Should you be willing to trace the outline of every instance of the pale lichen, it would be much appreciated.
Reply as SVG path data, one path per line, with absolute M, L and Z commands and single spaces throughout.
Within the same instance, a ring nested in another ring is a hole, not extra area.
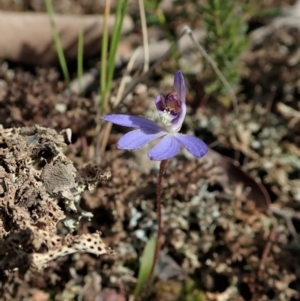
M 1 129 L 0 134 L 0 269 L 6 271 L 18 270 L 24 272 L 31 267 L 40 268 L 50 261 L 74 252 L 87 252 L 99 255 L 111 252 L 101 240 L 99 233 L 79 235 L 71 235 L 78 222 L 83 217 L 90 219 L 94 215 L 81 209 L 79 203 L 82 192 L 94 188 L 99 181 L 108 180 L 110 176 L 110 171 L 102 171 L 99 167 L 92 163 L 86 165 L 78 172 L 74 166 L 72 161 L 65 156 L 62 151 L 70 142 L 70 128 L 59 133 L 49 128 L 44 128 L 37 125 L 33 127 Z M 57 226 L 61 222 L 64 226 L 64 230 L 59 232 Z M 70 233 L 66 235 L 61 233 Z

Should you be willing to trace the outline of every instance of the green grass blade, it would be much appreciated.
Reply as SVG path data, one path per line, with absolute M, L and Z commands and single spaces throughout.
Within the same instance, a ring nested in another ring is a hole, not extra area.
M 110 47 L 110 51 L 108 61 L 108 65 L 107 86 L 107 94 L 110 91 L 113 77 L 115 66 L 115 59 L 120 39 L 122 26 L 124 18 L 126 14 L 128 5 L 128 0 L 118 0 L 116 14 L 116 19 L 113 31 L 111 43 Z
M 51 0 L 44 0 L 47 12 L 50 22 L 54 41 L 56 50 L 58 57 L 59 63 L 68 86 L 69 86 L 70 82 L 70 78 L 66 61 L 61 43 L 57 28 L 55 22 L 54 18 L 54 14 Z
M 101 65 L 100 76 L 100 92 L 101 96 L 100 105 L 100 112 L 102 116 L 105 113 L 106 101 L 107 94 L 106 96 L 107 86 L 106 88 L 107 82 L 107 64 L 108 42 L 108 22 L 110 14 L 110 0 L 107 0 L 106 3 L 104 16 L 103 31 L 102 35 L 101 56 L 101 60 L 100 67 Z
M 140 260 L 140 266 L 138 275 L 137 282 L 134 292 L 134 298 L 137 299 L 137 298 L 140 294 L 144 284 L 145 284 L 151 271 L 154 254 L 155 250 L 156 240 L 153 236 L 147 242 L 143 251 L 143 253 Z
M 122 1 L 118 0 L 117 2 L 117 6 L 115 16 L 115 21 L 113 29 L 110 47 L 110 51 L 108 59 L 108 73 L 106 91 L 108 93 L 110 89 L 109 78 L 112 77 L 111 74 L 114 70 L 113 71 L 114 67 L 110 64 L 115 62 L 111 62 L 113 58 L 113 51 L 115 51 L 111 48 L 114 47 L 118 42 L 118 38 L 117 33 L 118 29 L 118 25 L 120 22 L 121 15 L 122 11 Z
M 100 105 L 100 113 L 104 114 L 106 107 L 107 97 L 110 92 L 115 68 L 115 59 L 120 38 L 121 34 L 122 26 L 125 15 L 127 11 L 128 4 L 128 0 L 118 0 L 117 5 L 115 17 L 115 21 L 110 44 L 108 56 L 108 20 L 110 12 L 110 1 L 108 0 L 106 3 L 104 18 L 103 32 L 102 41 L 101 54 L 100 91 L 101 98 Z

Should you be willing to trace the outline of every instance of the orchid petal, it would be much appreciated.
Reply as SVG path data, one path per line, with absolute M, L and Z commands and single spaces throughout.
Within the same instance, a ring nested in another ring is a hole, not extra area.
M 152 133 L 156 133 L 162 130 L 161 126 L 160 126 L 153 121 L 143 117 L 135 116 L 124 114 L 109 114 L 111 115 L 106 115 L 101 117 L 102 119 L 113 123 L 119 125 L 123 126 L 136 128 L 147 129 L 152 131 Z
M 182 72 L 178 70 L 175 74 L 174 79 L 174 86 L 173 88 L 175 92 L 179 95 L 181 101 L 184 103 L 186 102 L 186 90 L 184 78 Z
M 200 158 L 204 156 L 207 153 L 208 149 L 207 145 L 201 140 L 193 136 L 184 134 L 176 134 L 176 136 L 175 136 L 183 145 L 188 151 L 196 157 Z
M 118 142 L 118 148 L 121 149 L 131 150 L 139 148 L 143 146 L 153 140 L 167 134 L 167 133 L 163 131 L 157 132 L 148 131 L 143 129 L 139 129 L 129 132 L 120 138 Z
M 180 144 L 178 140 L 172 135 L 169 134 L 164 137 L 156 146 L 149 151 L 148 155 L 151 160 L 158 161 L 166 160 L 173 157 L 179 152 L 180 148 Z

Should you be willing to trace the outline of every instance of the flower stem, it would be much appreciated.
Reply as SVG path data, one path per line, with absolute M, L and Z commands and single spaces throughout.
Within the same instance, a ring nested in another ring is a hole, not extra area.
M 157 236 L 154 254 L 151 269 L 146 282 L 145 283 L 141 293 L 141 298 L 147 291 L 147 290 L 150 286 L 153 276 L 155 267 L 158 260 L 159 255 L 161 246 L 161 242 L 160 240 L 162 233 L 162 213 L 161 209 L 162 205 L 162 183 L 163 175 L 165 171 L 167 164 L 168 160 L 164 160 L 160 162 L 160 165 L 158 177 L 158 178 L 156 186 L 156 200 L 157 222 Z
M 152 277 L 156 263 L 158 259 L 159 254 L 161 245 L 160 238 L 162 234 L 162 213 L 161 209 L 162 199 L 162 180 L 167 164 L 168 160 L 162 160 L 160 164 L 158 179 L 156 190 L 156 200 L 157 220 L 157 228 L 158 226 L 157 233 L 157 237 L 155 250 L 153 260 L 150 276 Z

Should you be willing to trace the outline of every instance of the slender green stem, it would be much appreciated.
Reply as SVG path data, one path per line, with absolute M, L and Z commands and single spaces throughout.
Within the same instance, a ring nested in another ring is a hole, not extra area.
M 106 93 L 107 73 L 107 62 L 108 42 L 108 23 L 110 12 L 110 0 L 106 0 L 104 15 L 102 39 L 101 52 L 101 72 L 100 81 L 101 101 L 101 112 L 99 113 L 103 114 L 105 112 L 106 98 Z
M 100 113 L 104 114 L 106 107 L 106 105 L 111 88 L 113 76 L 115 68 L 115 59 L 116 55 L 121 34 L 122 26 L 125 15 L 127 11 L 128 4 L 128 0 L 117 0 L 117 6 L 115 16 L 115 20 L 111 40 L 108 48 L 108 20 L 110 13 L 110 0 L 106 0 L 106 3 L 104 16 L 103 35 L 102 39 L 101 60 L 101 69 L 100 90 L 101 98 Z
M 162 162 L 161 160 L 156 189 L 156 200 L 157 222 L 157 236 L 154 254 L 151 269 L 146 282 L 142 290 L 141 294 L 141 298 L 142 298 L 149 288 L 150 284 L 152 280 L 156 264 L 157 263 L 161 247 L 161 243 L 160 239 L 162 235 L 162 181 L 163 177 L 167 164 L 168 160 L 163 160 Z
M 115 16 L 115 20 L 112 35 L 110 46 L 110 49 L 108 59 L 108 68 L 107 72 L 108 76 L 107 75 L 106 89 L 105 94 L 106 92 L 107 94 L 110 89 L 111 83 L 109 82 L 112 77 L 114 67 L 113 69 L 111 66 L 112 63 L 113 65 L 115 58 L 114 52 L 116 51 L 118 43 L 118 38 L 117 34 L 121 16 L 122 6 L 122 1 L 118 0 L 117 3 L 116 11 Z
M 128 0 L 118 0 L 117 3 L 116 15 L 115 13 L 116 18 L 111 41 L 110 47 L 110 51 L 108 61 L 107 83 L 106 88 L 106 93 L 109 93 L 110 90 L 115 67 L 115 59 L 117 51 L 121 33 L 123 21 L 126 13 L 128 4 Z
M 55 22 L 54 18 L 54 14 L 51 0 L 44 0 L 47 12 L 50 22 L 54 41 L 60 66 L 62 70 L 65 79 L 69 87 L 70 79 L 70 78 L 66 61 L 61 43 L 58 31 Z

